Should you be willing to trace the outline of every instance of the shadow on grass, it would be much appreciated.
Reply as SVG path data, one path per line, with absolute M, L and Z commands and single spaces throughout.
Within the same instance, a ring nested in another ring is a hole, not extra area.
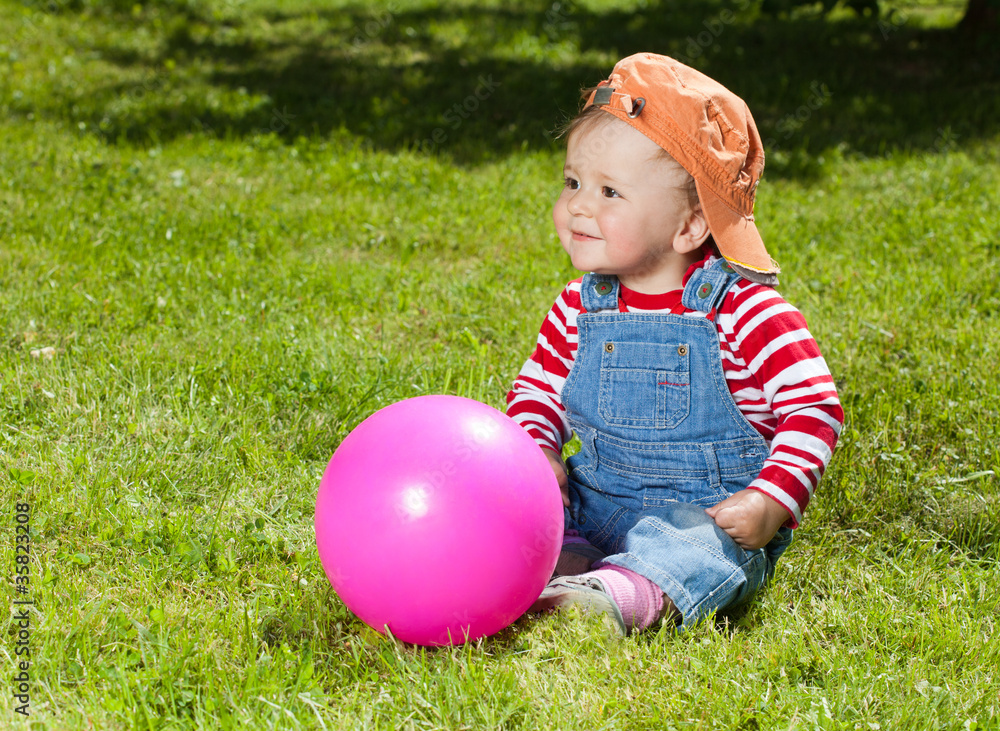
M 872 155 L 891 149 L 941 149 L 997 135 L 1000 127 L 1000 54 L 993 47 L 976 48 L 956 31 L 911 29 L 898 17 L 828 21 L 817 18 L 779 19 L 761 17 L 742 0 L 664 2 L 638 12 L 592 11 L 569 2 L 525 1 L 501 8 L 447 7 L 395 11 L 359 5 L 337 10 L 313 8 L 223 14 L 190 4 L 173 5 L 163 0 L 150 33 L 161 33 L 161 41 L 137 52 L 126 34 L 103 33 L 96 48 L 105 60 L 145 75 L 141 104 L 120 104 L 137 87 L 119 82 L 65 102 L 61 114 L 103 131 L 109 139 L 148 144 L 203 130 L 227 138 L 271 132 L 286 140 L 345 132 L 385 151 L 417 148 L 469 164 L 504 156 L 516 150 L 546 149 L 554 144 L 552 131 L 578 107 L 579 89 L 605 78 L 616 58 L 642 50 L 668 54 L 692 64 L 741 94 L 750 104 L 765 139 L 772 173 L 796 176 L 813 173 L 818 155 L 835 148 Z M 149 18 L 97 13 L 93 21 L 150 26 Z M 225 102 L 238 94 L 254 103 Z
M 986 489 L 974 499 L 960 496 L 948 496 L 934 501 L 936 508 L 932 511 L 926 508 L 918 523 L 945 546 L 961 552 L 976 560 L 995 562 L 1000 561 L 1000 501 Z

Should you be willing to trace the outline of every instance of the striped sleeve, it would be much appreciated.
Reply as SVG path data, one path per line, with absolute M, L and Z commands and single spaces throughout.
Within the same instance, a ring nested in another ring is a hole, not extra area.
M 572 436 L 561 399 L 562 389 L 575 359 L 578 343 L 576 320 L 582 309 L 580 294 L 580 280 L 574 280 L 562 291 L 543 321 L 534 351 L 519 372 L 507 397 L 507 414 L 518 423 L 543 447 L 561 453 L 562 447 Z
M 770 443 L 770 452 L 761 472 L 749 487 L 762 492 L 779 502 L 791 515 L 790 527 L 798 524 L 831 457 L 843 423 L 844 415 L 832 377 L 802 314 L 771 288 L 743 281 L 728 293 L 717 319 L 723 353 L 723 365 L 729 386 L 741 411 Z

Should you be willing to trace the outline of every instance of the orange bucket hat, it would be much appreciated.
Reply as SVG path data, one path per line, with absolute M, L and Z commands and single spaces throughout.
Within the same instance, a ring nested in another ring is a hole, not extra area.
M 719 251 L 730 263 L 764 276 L 776 274 L 780 269 L 769 255 L 754 222 L 753 209 L 756 189 L 764 166 L 764 154 L 760 136 L 746 103 L 716 81 L 670 57 L 643 52 L 618 61 L 607 81 L 600 82 L 583 107 L 598 106 L 638 130 L 667 152 L 694 178 L 704 214 Z

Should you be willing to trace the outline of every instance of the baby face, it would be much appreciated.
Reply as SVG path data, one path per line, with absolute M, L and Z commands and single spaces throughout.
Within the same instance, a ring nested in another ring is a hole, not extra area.
M 639 292 L 659 293 L 680 287 L 683 274 L 692 259 L 693 248 L 687 237 L 692 210 L 683 187 L 689 176 L 679 164 L 660 155 L 660 148 L 644 135 L 620 120 L 610 117 L 578 128 L 569 138 L 564 169 L 565 185 L 553 208 L 553 218 L 560 241 L 578 270 L 618 276 L 623 285 Z

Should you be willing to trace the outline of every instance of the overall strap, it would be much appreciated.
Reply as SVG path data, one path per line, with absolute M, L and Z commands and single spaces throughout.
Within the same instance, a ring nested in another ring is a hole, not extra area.
M 740 276 L 730 264 L 724 259 L 720 258 L 709 267 L 697 269 L 692 275 L 685 286 L 682 296 L 682 305 L 689 309 L 709 313 L 720 305 L 725 295 L 734 284 L 739 281 Z
M 592 312 L 600 310 L 618 310 L 619 302 L 619 283 L 617 277 L 610 275 L 602 275 L 588 272 L 583 278 L 580 289 L 582 305 L 587 312 Z

